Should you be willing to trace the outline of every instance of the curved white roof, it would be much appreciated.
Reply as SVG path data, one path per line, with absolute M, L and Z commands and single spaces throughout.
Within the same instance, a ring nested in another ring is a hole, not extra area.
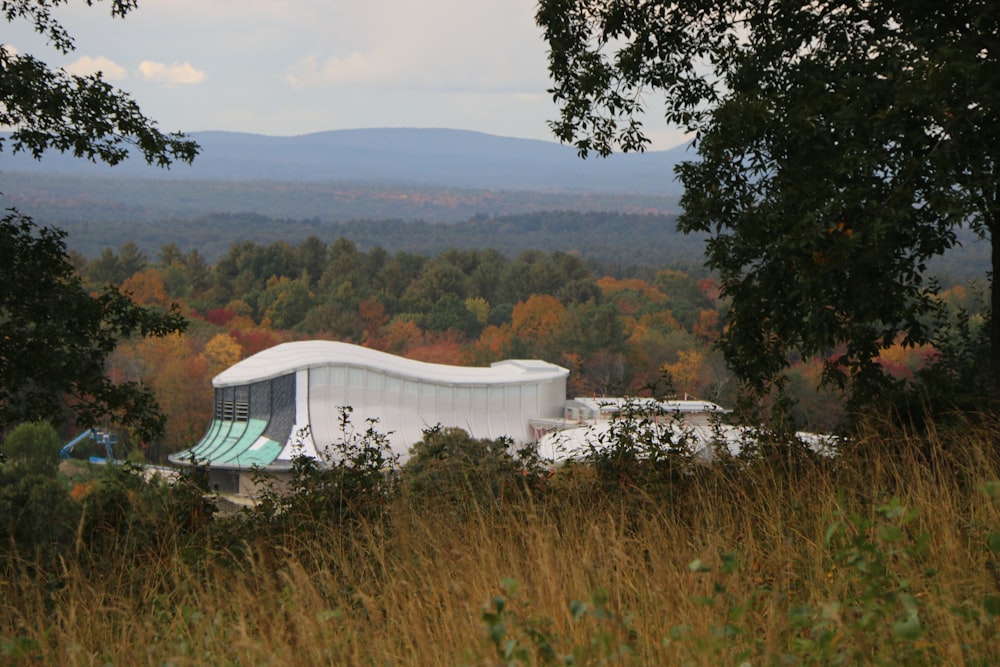
M 264 350 L 230 367 L 213 378 L 213 386 L 218 387 L 245 385 L 290 374 L 298 370 L 333 365 L 350 366 L 377 370 L 406 379 L 457 385 L 465 384 L 474 385 L 506 384 L 543 381 L 568 376 L 569 370 L 541 360 L 510 360 L 498 362 L 489 367 L 464 367 L 422 362 L 351 344 L 333 341 L 312 340 L 284 343 Z

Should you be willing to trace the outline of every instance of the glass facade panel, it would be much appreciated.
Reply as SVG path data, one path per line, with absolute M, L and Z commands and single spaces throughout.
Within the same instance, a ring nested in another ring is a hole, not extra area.
M 364 406 L 363 417 L 366 419 L 373 418 L 378 419 L 383 424 L 385 415 L 383 390 L 384 376 L 381 372 L 369 370 L 366 375 L 364 397 Z
M 441 420 L 447 423 L 451 424 L 455 423 L 456 413 L 454 409 L 454 388 L 450 386 L 439 386 L 437 393 L 436 410 Z

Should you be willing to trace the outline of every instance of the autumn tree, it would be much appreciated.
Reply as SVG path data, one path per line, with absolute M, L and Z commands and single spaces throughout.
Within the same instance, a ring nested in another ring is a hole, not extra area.
M 563 323 L 565 308 L 555 297 L 548 295 L 534 294 L 524 301 L 515 305 L 512 316 L 511 327 L 513 334 L 529 342 L 534 347 L 541 348 L 554 339 Z
M 551 124 L 556 135 L 584 154 L 643 149 L 650 144 L 642 123 L 649 92 L 662 94 L 664 120 L 691 133 L 696 154 L 677 169 L 684 188 L 680 229 L 710 234 L 706 263 L 721 277 L 722 295 L 731 305 L 720 344 L 733 368 L 756 389 L 763 389 L 787 367 L 791 352 L 827 357 L 825 378 L 843 386 L 850 379 L 859 399 L 884 385 L 878 355 L 902 334 L 904 346 L 928 341 L 936 287 L 923 276 L 929 260 L 954 246 L 958 227 L 968 226 L 993 244 L 993 276 L 1000 267 L 996 230 L 1000 222 L 1000 61 L 1000 11 L 988 0 L 850 2 L 823 0 L 805 3 L 776 0 L 693 0 L 683 3 L 637 2 L 633 0 L 541 0 L 536 16 L 549 47 L 549 67 L 560 118 Z M 1000 320 L 992 318 L 990 364 L 994 386 L 1000 386 Z M 993 313 L 997 311 L 999 291 L 992 290 Z
M 364 300 L 359 303 L 357 316 L 364 329 L 363 338 L 363 342 L 375 341 L 379 338 L 382 328 L 388 323 L 390 318 L 383 304 L 373 297 Z
M 129 296 L 136 304 L 144 306 L 158 306 L 165 309 L 170 307 L 172 301 L 167 293 L 163 275 L 159 270 L 154 268 L 139 271 L 121 283 L 120 291 Z
M 202 341 L 186 334 L 180 333 L 157 338 L 146 339 L 136 343 L 135 350 L 142 382 L 153 391 L 164 413 L 169 416 L 164 433 L 150 453 L 152 459 L 159 459 L 161 455 L 182 449 L 202 436 L 210 423 L 213 403 L 211 380 L 214 370 L 225 363 L 233 363 L 239 358 L 240 346 L 230 337 L 223 334 L 214 338 L 202 347 Z
M 243 350 L 237 341 L 230 335 L 226 333 L 219 333 L 214 336 L 205 344 L 204 355 L 207 361 L 207 369 L 209 377 L 213 377 L 241 360 L 243 356 Z

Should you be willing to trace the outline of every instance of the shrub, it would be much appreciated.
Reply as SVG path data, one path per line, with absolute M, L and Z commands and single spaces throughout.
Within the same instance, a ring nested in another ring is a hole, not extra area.
M 48 422 L 39 421 L 23 423 L 14 428 L 0 446 L 0 451 L 6 460 L 6 465 L 17 468 L 19 474 L 38 474 L 54 477 L 58 470 L 61 441 L 54 427 Z
M 381 518 L 390 499 L 395 495 L 398 485 L 398 456 L 393 453 L 386 435 L 377 430 L 377 420 L 369 419 L 363 431 L 355 430 L 350 418 L 352 408 L 340 408 L 340 429 L 343 437 L 320 450 L 318 459 L 301 453 L 292 458 L 291 479 L 280 488 L 265 474 L 258 475 L 256 482 L 263 488 L 259 502 L 251 514 L 251 520 L 279 526 L 285 530 L 315 529 L 362 520 L 376 520 Z M 297 435 L 302 442 L 310 435 L 304 431 Z
M 413 447 L 410 458 L 402 469 L 403 486 L 410 498 L 421 500 L 443 501 L 455 507 L 471 507 L 477 504 L 488 505 L 503 499 L 521 495 L 532 483 L 541 479 L 542 473 L 537 458 L 533 457 L 534 448 L 517 451 L 511 438 L 503 437 L 494 440 L 473 438 L 461 428 L 445 428 L 439 425 L 425 430 L 422 440 Z
M 683 480 L 692 469 L 698 444 L 696 434 L 684 427 L 680 416 L 667 413 L 659 408 L 652 408 L 646 403 L 629 400 L 623 405 L 619 414 L 610 421 L 606 430 L 595 432 L 593 438 L 588 438 L 582 458 L 594 467 L 601 484 L 607 492 L 619 493 L 637 489 L 648 491 L 669 491 L 670 487 Z
M 75 530 L 79 520 L 79 505 L 71 500 L 65 485 L 50 475 L 35 473 L 25 474 L 0 474 L 0 555 L 8 550 L 29 558 L 42 567 L 48 566 L 60 552 L 72 543 Z M 0 565 L 0 570 L 7 564 L 4 560 Z

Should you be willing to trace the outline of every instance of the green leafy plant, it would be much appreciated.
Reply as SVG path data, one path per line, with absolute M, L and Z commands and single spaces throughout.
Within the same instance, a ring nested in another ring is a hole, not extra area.
M 606 491 L 619 492 L 634 488 L 667 490 L 671 485 L 682 481 L 691 470 L 698 444 L 697 435 L 686 426 L 681 415 L 668 412 L 659 403 L 628 399 L 604 430 L 595 429 L 586 442 L 583 457 L 586 462 L 592 465 Z
M 873 518 L 841 512 L 827 526 L 823 542 L 829 574 L 826 600 L 801 602 L 790 598 L 787 608 L 787 622 L 781 629 L 782 651 L 767 656 L 765 643 L 754 632 L 771 591 L 761 587 L 743 598 L 731 592 L 726 583 L 741 572 L 736 555 L 724 553 L 710 593 L 695 602 L 721 610 L 722 622 L 711 626 L 709 637 L 695 636 L 688 625 L 675 626 L 664 642 L 687 644 L 699 655 L 709 654 L 728 662 L 755 661 L 765 657 L 775 664 L 819 665 L 856 664 L 893 665 L 941 665 L 942 657 L 928 637 L 929 629 L 923 619 L 918 584 L 906 574 L 918 567 L 930 541 L 930 534 L 913 529 L 918 512 L 906 509 L 896 497 L 875 509 Z M 713 573 L 713 568 L 697 559 L 688 566 L 695 573 Z M 922 576 L 931 579 L 935 573 L 928 568 Z
M 58 434 L 50 423 L 40 421 L 20 423 L 0 443 L 0 452 L 6 465 L 21 474 L 39 474 L 54 478 L 58 469 L 61 444 Z
M 820 664 L 831 664 L 827 661 L 869 661 L 875 664 L 940 664 L 941 656 L 935 654 L 933 644 L 921 641 L 927 633 L 915 584 L 906 574 L 917 567 L 930 542 L 930 534 L 914 531 L 913 524 L 918 512 L 906 508 L 895 496 L 887 503 L 876 507 L 874 519 L 851 514 L 835 517 L 826 530 L 824 543 L 832 559 L 831 570 L 837 598 L 817 608 L 804 606 L 793 609 L 790 629 L 805 631 L 792 642 L 793 651 Z M 933 570 L 922 573 L 933 578 Z
M 511 438 L 484 439 L 473 438 L 464 430 L 457 428 L 445 428 L 440 425 L 424 430 L 423 439 L 412 448 L 410 457 L 401 470 L 401 479 L 406 492 L 413 500 L 444 502 L 452 507 L 469 509 L 475 505 L 482 507 L 519 497 L 528 489 L 539 490 L 545 475 L 535 448 L 529 447 L 518 450 Z
M 553 619 L 546 615 L 521 611 L 528 604 L 518 597 L 519 583 L 513 579 L 505 579 L 501 584 L 502 592 L 492 598 L 490 606 L 483 610 L 482 618 L 499 664 L 508 666 L 539 664 L 544 665 L 623 664 L 634 651 L 635 634 L 631 617 L 617 615 L 609 609 L 607 592 L 600 589 L 594 593 L 589 603 L 576 600 L 569 602 L 569 611 L 574 625 L 591 621 L 587 642 L 573 644 L 570 639 L 555 632 Z
M 356 520 L 377 520 L 383 515 L 389 501 L 397 493 L 399 473 L 398 455 L 393 453 L 387 435 L 378 430 L 376 419 L 367 420 L 364 430 L 356 431 L 350 419 L 351 407 L 341 407 L 340 412 L 341 439 L 320 450 L 318 458 L 301 453 L 293 457 L 290 479 L 280 487 L 265 475 L 258 475 L 258 482 L 262 484 L 260 500 L 251 516 L 259 521 L 277 523 L 289 529 L 316 528 L 332 524 L 337 525 Z M 298 435 L 301 442 L 311 435 L 303 429 Z

